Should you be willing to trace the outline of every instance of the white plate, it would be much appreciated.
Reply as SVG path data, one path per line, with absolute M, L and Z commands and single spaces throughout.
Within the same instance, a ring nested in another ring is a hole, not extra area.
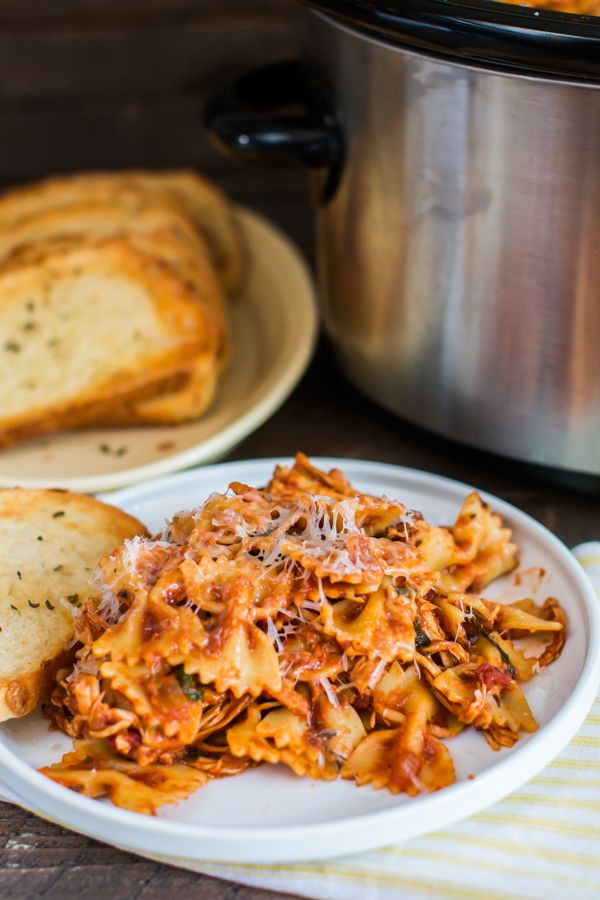
M 199 421 L 185 425 L 126 429 L 106 429 L 61 433 L 0 451 L 0 486 L 48 487 L 53 486 L 88 492 L 106 490 L 161 476 L 180 469 L 218 459 L 264 422 L 283 402 L 301 378 L 312 355 L 317 329 L 317 315 L 313 284 L 305 262 L 293 245 L 279 230 L 256 213 L 240 207 L 238 217 L 248 249 L 249 269 L 243 292 L 229 305 L 233 336 L 232 360 L 211 407 Z
M 71 742 L 49 728 L 38 714 L 5 724 L 0 731 L 0 774 L 30 807 L 74 830 L 143 853 L 157 853 L 175 863 L 198 859 L 259 863 L 313 859 L 359 851 L 394 842 L 444 826 L 477 811 L 517 788 L 545 766 L 568 742 L 582 722 L 594 698 L 600 674 L 600 628 L 598 602 L 585 574 L 565 546 L 540 524 L 501 500 L 484 495 L 510 524 L 522 549 L 521 567 L 542 566 L 548 574 L 540 595 L 557 595 L 569 616 L 568 638 L 560 659 L 524 687 L 541 729 L 535 734 L 524 736 L 512 749 L 494 753 L 481 735 L 470 729 L 448 743 L 457 769 L 457 784 L 436 793 L 412 799 L 342 781 L 325 783 L 300 779 L 283 767 L 262 766 L 240 776 L 211 783 L 184 802 L 167 807 L 152 819 L 77 795 L 36 773 L 35 767 L 58 759 Z M 184 473 L 119 492 L 109 498 L 156 529 L 175 511 L 201 502 L 210 492 L 223 489 L 233 479 L 255 484 L 265 484 L 273 468 L 273 460 L 224 464 Z M 452 522 L 469 489 L 464 485 L 426 473 L 375 463 L 329 459 L 316 461 L 325 467 L 340 466 L 359 488 L 397 498 L 422 511 L 434 523 Z M 486 596 L 516 598 L 515 582 L 509 575 L 486 592 Z

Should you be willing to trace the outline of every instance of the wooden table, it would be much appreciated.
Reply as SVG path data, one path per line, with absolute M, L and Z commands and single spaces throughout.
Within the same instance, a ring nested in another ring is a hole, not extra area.
M 531 475 L 506 462 L 438 440 L 390 416 L 357 393 L 338 373 L 328 348 L 323 344 L 303 381 L 281 410 L 232 454 L 231 459 L 271 456 L 284 457 L 299 449 L 314 454 L 377 460 L 425 469 L 475 484 L 512 502 L 544 523 L 569 545 L 600 536 L 599 499 L 533 480 Z M 240 900 L 285 896 L 268 893 L 155 864 L 64 830 L 6 804 L 0 804 L 1 857 L 0 862 L 0 897 L 75 900 L 85 897 L 107 900 L 161 900 L 165 897 Z

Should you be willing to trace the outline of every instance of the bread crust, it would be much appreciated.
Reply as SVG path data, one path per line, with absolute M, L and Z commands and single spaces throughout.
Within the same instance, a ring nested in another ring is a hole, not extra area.
M 211 405 L 215 396 L 218 379 L 218 370 L 213 359 L 199 359 L 186 378 L 185 384 L 170 391 L 164 391 L 146 399 L 130 398 L 119 403 L 112 403 L 102 411 L 95 410 L 90 423 L 94 427 L 134 427 L 138 425 L 164 425 L 172 423 L 184 423 L 198 419 Z
M 228 293 L 233 294 L 238 292 L 242 284 L 246 263 L 245 251 L 239 225 L 223 193 L 214 185 L 191 170 L 177 170 L 179 171 L 155 172 L 138 171 L 132 174 L 143 184 L 147 185 L 153 183 L 168 191 L 178 198 L 187 209 L 198 227 L 205 235 L 212 250 L 215 265 L 220 274 L 224 286 Z
M 192 170 L 170 170 L 157 172 L 142 170 L 131 170 L 118 172 L 87 172 L 74 175 L 53 177 L 40 182 L 12 189 L 0 197 L 0 229 L 14 227 L 21 219 L 51 210 L 79 203 L 116 202 L 135 213 L 140 192 L 161 202 L 180 206 L 191 218 L 196 226 L 206 237 L 214 263 L 224 288 L 229 293 L 238 292 L 242 281 L 246 260 L 239 226 L 231 208 L 224 195 L 217 187 Z
M 148 535 L 140 521 L 117 508 L 91 497 L 57 489 L 39 490 L 9 488 L 0 490 L 0 531 L 4 536 L 4 546 L 12 531 L 21 529 L 15 555 L 0 554 L 0 577 L 4 589 L 0 597 L 0 654 L 1 658 L 0 685 L 0 721 L 25 715 L 33 709 L 49 694 L 59 670 L 68 666 L 74 655 L 72 619 L 62 614 L 57 598 L 63 588 L 65 595 L 73 590 L 73 584 L 86 584 L 89 576 L 85 569 L 94 570 L 100 557 L 109 552 L 124 540 L 137 534 Z M 28 651 L 26 660 L 11 652 L 19 642 L 21 620 L 27 630 Z M 26 562 L 22 543 L 28 536 L 39 541 L 40 551 L 30 555 Z M 89 586 L 89 596 L 98 595 L 98 588 Z M 56 569 L 51 563 L 62 562 Z
M 201 235 L 194 233 L 192 245 L 185 239 L 179 229 L 168 228 L 168 217 L 160 227 L 140 231 L 115 233 L 112 238 L 126 238 L 127 244 L 152 258 L 156 267 L 162 263 L 179 277 L 194 294 L 194 298 L 207 312 L 208 321 L 214 328 L 220 367 L 224 368 L 229 358 L 231 345 L 229 325 L 225 307 L 225 299 L 222 287 L 211 263 L 208 249 Z M 54 234 L 50 228 L 42 240 L 17 245 L 0 260 L 0 275 L 27 266 L 36 266 L 52 258 L 78 249 L 100 247 L 111 238 L 84 231 L 86 220 L 81 220 L 81 233 L 65 234 L 60 231 L 60 224 Z M 160 221 L 154 221 L 157 226 L 161 225 Z
M 198 301 L 197 294 L 171 265 L 121 239 L 107 239 L 90 246 L 74 245 L 67 249 L 31 256 L 25 265 L 22 260 L 0 268 L 0 318 L 4 305 L 31 294 L 35 286 L 55 278 L 62 284 L 76 271 L 112 276 L 117 272 L 144 290 L 152 300 L 161 331 L 166 337 L 164 347 L 141 352 L 135 368 L 121 369 L 119 359 L 114 359 L 113 374 L 78 390 L 77 394 L 41 408 L 27 407 L 20 413 L 0 417 L 0 447 L 53 431 L 114 420 L 121 422 L 124 409 L 134 410 L 137 402 L 144 403 L 164 394 L 177 392 L 185 388 L 202 373 L 205 379 L 202 407 L 206 407 L 213 397 L 222 353 L 221 323 L 218 310 Z M 142 413 L 137 417 L 132 415 L 126 424 L 133 424 L 141 418 L 145 421 L 151 420 L 151 415 Z
M 76 648 L 74 644 L 72 647 L 64 649 L 51 658 L 43 660 L 37 669 L 11 679 L 0 679 L 0 722 L 13 718 L 19 718 L 28 714 L 48 698 L 55 684 L 57 673 L 71 664 L 75 654 Z
M 222 192 L 194 172 L 184 170 L 159 172 L 136 170 L 121 172 L 96 172 L 52 178 L 9 191 L 0 197 L 0 352 L 3 344 L 2 297 L 9 281 L 35 269 L 42 280 L 50 271 L 64 276 L 65 263 L 80 254 L 115 253 L 120 242 L 120 259 L 114 263 L 118 270 L 127 255 L 137 281 L 169 301 L 162 304 L 166 331 L 175 311 L 194 301 L 202 326 L 198 325 L 195 340 L 183 340 L 180 346 L 157 357 L 141 359 L 136 371 L 118 372 L 87 389 L 87 380 L 82 380 L 82 390 L 57 403 L 39 403 L 46 395 L 40 390 L 31 395 L 32 405 L 19 416 L 0 415 L 0 448 L 59 430 L 103 426 L 133 426 L 187 422 L 199 417 L 213 401 L 219 376 L 229 361 L 231 344 L 224 292 L 239 287 L 244 265 L 244 255 L 237 221 Z M 8 407 L 18 411 L 27 403 L 24 397 Z M 5 346 L 17 345 L 14 334 L 6 334 Z M 40 378 L 32 377 L 26 380 L 40 385 Z

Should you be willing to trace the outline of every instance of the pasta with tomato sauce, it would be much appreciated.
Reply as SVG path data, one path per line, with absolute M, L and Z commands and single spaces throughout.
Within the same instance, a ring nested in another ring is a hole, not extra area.
M 260 763 L 284 764 L 297 774 L 325 780 L 340 778 L 409 795 L 438 790 L 456 780 L 447 741 L 467 726 L 478 730 L 494 749 L 509 747 L 537 725 L 520 686 L 561 654 L 567 624 L 559 603 L 550 597 L 541 606 L 528 599 L 504 606 L 481 597 L 487 584 L 517 566 L 517 548 L 502 521 L 475 492 L 468 496 L 453 527 L 435 527 L 400 502 L 356 491 L 339 470 L 321 472 L 301 453 L 291 468 L 278 466 L 269 484 L 261 489 L 235 482 L 194 510 L 178 513 L 158 537 L 129 539 L 99 563 L 103 602 L 86 601 L 75 620 L 79 647 L 73 667 L 60 673 L 46 711 L 75 744 L 59 763 L 41 769 L 49 778 L 93 798 L 106 796 L 119 806 L 146 813 L 187 796 L 209 780 L 234 775 Z
M 555 12 L 563 12 L 582 15 L 593 16 L 600 16 L 600 0 L 503 0 L 501 1 L 510 4 L 537 8 Z

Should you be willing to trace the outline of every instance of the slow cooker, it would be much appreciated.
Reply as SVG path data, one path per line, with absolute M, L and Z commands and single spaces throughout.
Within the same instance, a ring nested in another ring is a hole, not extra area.
M 312 4 L 312 24 L 303 59 L 279 63 L 241 77 L 212 100 L 207 111 L 208 126 L 226 152 L 255 162 L 308 166 L 316 218 L 318 276 L 325 327 L 347 376 L 373 399 L 404 418 L 450 438 L 506 456 L 576 473 L 600 476 L 600 18 L 508 5 L 491 0 L 397 0 L 385 3 L 362 0 L 326 0 Z

